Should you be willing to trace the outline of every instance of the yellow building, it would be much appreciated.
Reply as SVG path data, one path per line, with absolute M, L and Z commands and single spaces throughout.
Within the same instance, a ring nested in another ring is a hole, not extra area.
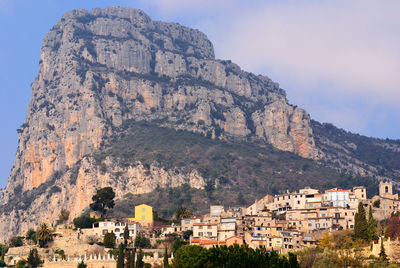
M 133 218 L 128 218 L 128 220 L 133 221 L 139 222 L 142 226 L 149 227 L 153 225 L 153 210 L 151 206 L 144 204 L 140 204 L 142 205 L 135 206 L 135 217 Z

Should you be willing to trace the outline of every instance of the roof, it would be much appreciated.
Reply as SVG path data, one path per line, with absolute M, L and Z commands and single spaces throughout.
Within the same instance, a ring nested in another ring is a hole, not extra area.
M 196 239 L 192 239 L 191 243 L 198 243 L 200 245 L 222 245 L 227 243 L 224 241 L 208 240 Z
M 219 224 L 217 223 L 194 223 L 193 226 L 216 226 Z

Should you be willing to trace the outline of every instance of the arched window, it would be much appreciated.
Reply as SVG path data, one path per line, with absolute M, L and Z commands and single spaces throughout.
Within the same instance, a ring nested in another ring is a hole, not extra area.
M 121 229 L 117 228 L 115 230 L 116 234 L 118 232 L 120 232 L 120 230 Z
M 387 185 L 386 187 L 385 185 L 385 193 L 388 193 L 388 189 L 389 190 Z

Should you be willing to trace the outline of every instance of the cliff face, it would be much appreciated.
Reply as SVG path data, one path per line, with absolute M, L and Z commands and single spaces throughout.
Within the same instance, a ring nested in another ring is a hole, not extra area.
M 32 85 L 32 95 L 28 108 L 26 121 L 19 130 L 19 145 L 7 187 L 0 191 L 0 237 L 7 237 L 14 232 L 23 231 L 42 221 L 53 220 L 62 206 L 71 210 L 71 216 L 77 216 L 90 202 L 90 198 L 97 188 L 109 185 L 115 187 L 118 198 L 129 192 L 146 193 L 158 187 L 176 186 L 186 182 L 194 188 L 202 188 L 206 182 L 195 170 L 178 175 L 171 169 L 156 165 L 153 169 L 142 170 L 140 162 L 128 167 L 120 167 L 108 159 L 112 171 L 102 172 L 89 156 L 106 148 L 111 138 L 118 134 L 124 123 L 130 120 L 139 121 L 150 121 L 161 126 L 198 133 L 214 139 L 255 141 L 314 160 L 327 159 L 328 152 L 317 148 L 309 115 L 306 111 L 288 103 L 284 90 L 268 78 L 243 71 L 235 63 L 215 59 L 212 44 L 203 33 L 177 24 L 153 21 L 140 10 L 117 7 L 102 9 L 93 9 L 90 13 L 83 9 L 67 12 L 47 34 L 43 42 L 38 75 Z
M 20 129 L 19 147 L 6 193 L 29 190 L 39 186 L 51 177 L 54 172 L 70 168 L 83 157 L 98 150 L 109 136 L 127 119 L 144 120 L 163 120 L 162 124 L 176 128 L 189 130 L 222 139 L 231 136 L 261 138 L 279 149 L 294 152 L 306 158 L 318 158 L 318 153 L 313 138 L 309 115 L 303 110 L 288 104 L 283 90 L 268 78 L 247 73 L 231 62 L 215 60 L 212 44 L 203 33 L 176 24 L 153 21 L 140 10 L 113 7 L 104 9 L 94 9 L 89 13 L 85 10 L 76 10 L 66 13 L 44 38 L 38 76 L 32 85 L 32 97 L 29 104 L 26 122 Z M 6 194 L 3 202 L 8 199 Z

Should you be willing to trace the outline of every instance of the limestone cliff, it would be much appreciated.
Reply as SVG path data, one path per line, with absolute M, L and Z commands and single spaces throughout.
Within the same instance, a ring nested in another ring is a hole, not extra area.
M 39 186 L 51 177 L 53 173 L 71 167 L 84 156 L 99 150 L 109 135 L 127 119 L 144 120 L 164 120 L 163 124 L 176 128 L 185 129 L 218 138 L 232 136 L 261 138 L 279 149 L 294 152 L 306 158 L 318 158 L 318 153 L 313 138 L 309 115 L 302 109 L 289 105 L 283 90 L 268 78 L 247 73 L 231 62 L 215 60 L 212 44 L 203 33 L 176 24 L 153 21 L 140 10 L 116 7 L 102 9 L 93 9 L 90 13 L 84 9 L 67 12 L 44 38 L 38 75 L 32 86 L 32 97 L 29 104 L 26 122 L 20 129 L 18 152 L 3 202 L 16 190 L 26 191 Z
M 43 41 L 38 75 L 31 87 L 32 93 L 27 112 L 26 121 L 19 129 L 19 145 L 7 187 L 0 192 L 0 236 L 7 237 L 13 232 L 21 231 L 43 220 L 53 220 L 61 206 L 69 209 L 74 217 L 87 207 L 96 188 L 108 185 L 115 186 L 118 198 L 128 192 L 147 193 L 157 187 L 177 186 L 185 182 L 196 188 L 202 188 L 206 181 L 194 170 L 178 175 L 171 170 L 157 165 L 145 171 L 140 162 L 128 167 L 119 167 L 108 159 L 111 170 L 103 173 L 94 164 L 90 155 L 106 148 L 110 138 L 115 136 L 126 121 L 151 121 L 161 126 L 190 131 L 215 139 L 255 141 L 314 160 L 325 159 L 327 153 L 317 148 L 309 114 L 304 110 L 289 104 L 283 89 L 267 77 L 245 72 L 232 62 L 215 59 L 213 45 L 202 32 L 173 23 L 153 21 L 141 10 L 118 7 L 90 10 L 80 9 L 67 12 L 46 35 Z

